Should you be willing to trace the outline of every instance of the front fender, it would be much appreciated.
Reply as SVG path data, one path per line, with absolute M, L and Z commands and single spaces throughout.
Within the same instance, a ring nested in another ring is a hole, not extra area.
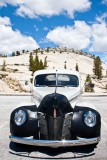
M 71 123 L 72 127 L 71 126 L 72 130 L 72 133 L 75 133 L 73 134 L 79 137 L 91 138 L 90 137 L 92 138 L 97 136 L 100 137 L 101 121 L 101 117 L 99 113 L 95 110 L 91 108 L 87 107 L 76 106 L 74 109 L 74 111 L 72 121 Z M 91 111 L 95 113 L 96 117 L 96 125 L 93 127 L 89 127 L 85 124 L 84 119 L 84 115 L 87 111 Z
M 38 129 L 38 120 L 36 115 L 37 107 L 34 105 L 30 106 L 22 106 L 17 108 L 11 113 L 10 120 L 10 129 L 11 135 L 16 136 L 23 137 L 27 137 L 35 135 Z M 26 116 L 27 116 L 26 120 L 24 124 L 20 126 L 17 126 L 14 121 L 15 113 L 19 110 L 21 109 L 24 110 L 26 112 Z
M 96 108 L 92 103 L 84 102 L 78 102 L 80 103 L 76 103 L 76 108 L 77 106 L 80 107 L 86 107 L 96 110 Z

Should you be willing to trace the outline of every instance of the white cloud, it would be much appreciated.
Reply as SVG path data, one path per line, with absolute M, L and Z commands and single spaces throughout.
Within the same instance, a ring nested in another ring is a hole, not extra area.
M 11 25 L 10 19 L 7 17 L 3 17 L 5 18 L 0 17 L 0 25 Z
M 92 51 L 104 52 L 107 51 L 107 27 L 106 23 L 102 22 L 104 23 L 99 24 L 97 23 L 98 24 L 93 24 L 92 29 L 93 43 L 91 50 Z
M 53 31 L 48 32 L 47 36 L 45 37 L 49 40 L 60 46 L 72 47 L 78 49 L 84 49 L 88 47 L 90 43 L 91 34 L 91 30 L 90 26 L 89 26 L 83 21 L 75 21 L 75 22 L 74 26 L 60 27 L 55 28 Z
M 101 19 L 98 19 L 99 22 L 97 22 L 91 25 L 91 26 L 87 24 L 83 21 L 75 21 L 75 22 L 74 26 L 61 27 L 57 27 L 54 29 L 48 32 L 46 39 L 47 39 L 52 42 L 60 46 L 73 47 L 71 48 L 80 49 L 89 49 L 89 51 L 93 52 L 107 52 L 107 25 L 103 18 L 107 17 L 106 16 L 106 13 L 104 17 L 103 14 Z M 100 21 L 102 23 L 99 23 Z
M 107 12 L 103 13 L 101 16 L 97 16 L 96 19 L 97 22 L 101 23 L 105 22 L 105 20 L 107 17 Z
M 28 16 L 30 18 L 37 18 L 36 14 L 34 14 L 33 10 L 26 6 L 22 5 L 21 4 L 20 9 L 19 7 L 16 11 L 16 14 L 22 17 Z
M 7 5 L 8 4 L 16 6 L 19 5 L 23 4 L 24 0 L 0 0 L 0 6 L 2 7 Z
M 11 52 L 15 51 L 19 50 L 20 51 L 24 49 L 27 50 L 31 50 L 39 47 L 39 46 L 36 42 L 31 36 L 27 36 L 22 34 L 21 33 L 19 30 L 15 30 L 15 31 L 12 29 L 10 19 L 7 17 L 0 17 L 0 53 L 6 53 L 4 54 L 13 53 Z
M 5 2 L 0 1 L 0 7 L 2 7 L 6 6 Z
M 14 5 L 16 5 L 18 7 L 16 13 L 21 16 L 27 16 L 31 18 L 34 18 L 40 16 L 50 16 L 62 14 L 66 12 L 68 16 L 70 16 L 72 18 L 74 17 L 74 13 L 77 11 L 78 12 L 83 12 L 88 10 L 89 8 L 90 10 L 91 4 L 90 0 L 58 0 L 57 2 L 53 0 L 2 0 L 3 5 L 9 4 Z

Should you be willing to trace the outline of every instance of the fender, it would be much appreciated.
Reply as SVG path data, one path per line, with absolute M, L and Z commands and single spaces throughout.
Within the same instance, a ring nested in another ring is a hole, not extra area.
M 15 107 L 18 108 L 24 106 L 36 106 L 34 102 L 21 102 Z
M 11 112 L 10 121 L 10 131 L 12 135 L 22 137 L 20 136 L 27 137 L 34 135 L 37 135 L 38 138 L 38 125 L 37 112 L 37 108 L 35 104 L 36 103 L 29 103 L 23 102 L 19 104 L 15 110 L 13 110 L 12 114 Z M 21 126 L 17 126 L 14 121 L 15 113 L 19 110 L 24 110 L 26 112 L 27 118 L 25 124 Z
M 80 103 L 76 103 L 76 107 L 84 107 L 91 108 L 95 110 L 96 110 L 96 108 L 93 104 L 86 102 L 78 102 Z
M 89 103 L 84 102 L 80 102 L 82 103 L 79 103 L 75 106 L 72 120 L 71 124 L 72 126 L 72 131 L 76 136 L 81 137 L 87 137 L 85 138 L 94 137 L 98 137 L 96 136 L 100 137 L 101 122 L 101 118 L 100 114 L 96 111 L 95 106 Z M 94 127 L 90 127 L 86 126 L 86 124 L 84 122 L 84 115 L 87 111 L 91 111 L 95 113 L 96 117 L 96 125 Z

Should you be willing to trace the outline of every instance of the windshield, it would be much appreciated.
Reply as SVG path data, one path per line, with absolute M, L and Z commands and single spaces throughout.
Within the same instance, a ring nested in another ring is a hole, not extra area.
M 35 77 L 35 81 L 34 82 L 35 87 L 40 87 L 47 86 L 51 87 L 58 86 L 65 86 L 74 87 L 78 87 L 79 83 L 78 77 L 74 75 L 68 74 L 41 74 L 43 75 L 38 75 Z

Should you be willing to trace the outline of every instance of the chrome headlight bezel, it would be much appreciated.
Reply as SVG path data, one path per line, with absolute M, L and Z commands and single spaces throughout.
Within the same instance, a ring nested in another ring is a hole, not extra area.
M 96 124 L 96 114 L 95 113 L 91 111 L 87 111 L 84 115 L 84 120 L 85 124 L 89 127 L 94 127 Z
M 14 120 L 15 124 L 18 126 L 22 126 L 25 122 L 27 118 L 27 115 L 26 111 L 25 111 L 21 109 L 19 110 L 15 113 Z

